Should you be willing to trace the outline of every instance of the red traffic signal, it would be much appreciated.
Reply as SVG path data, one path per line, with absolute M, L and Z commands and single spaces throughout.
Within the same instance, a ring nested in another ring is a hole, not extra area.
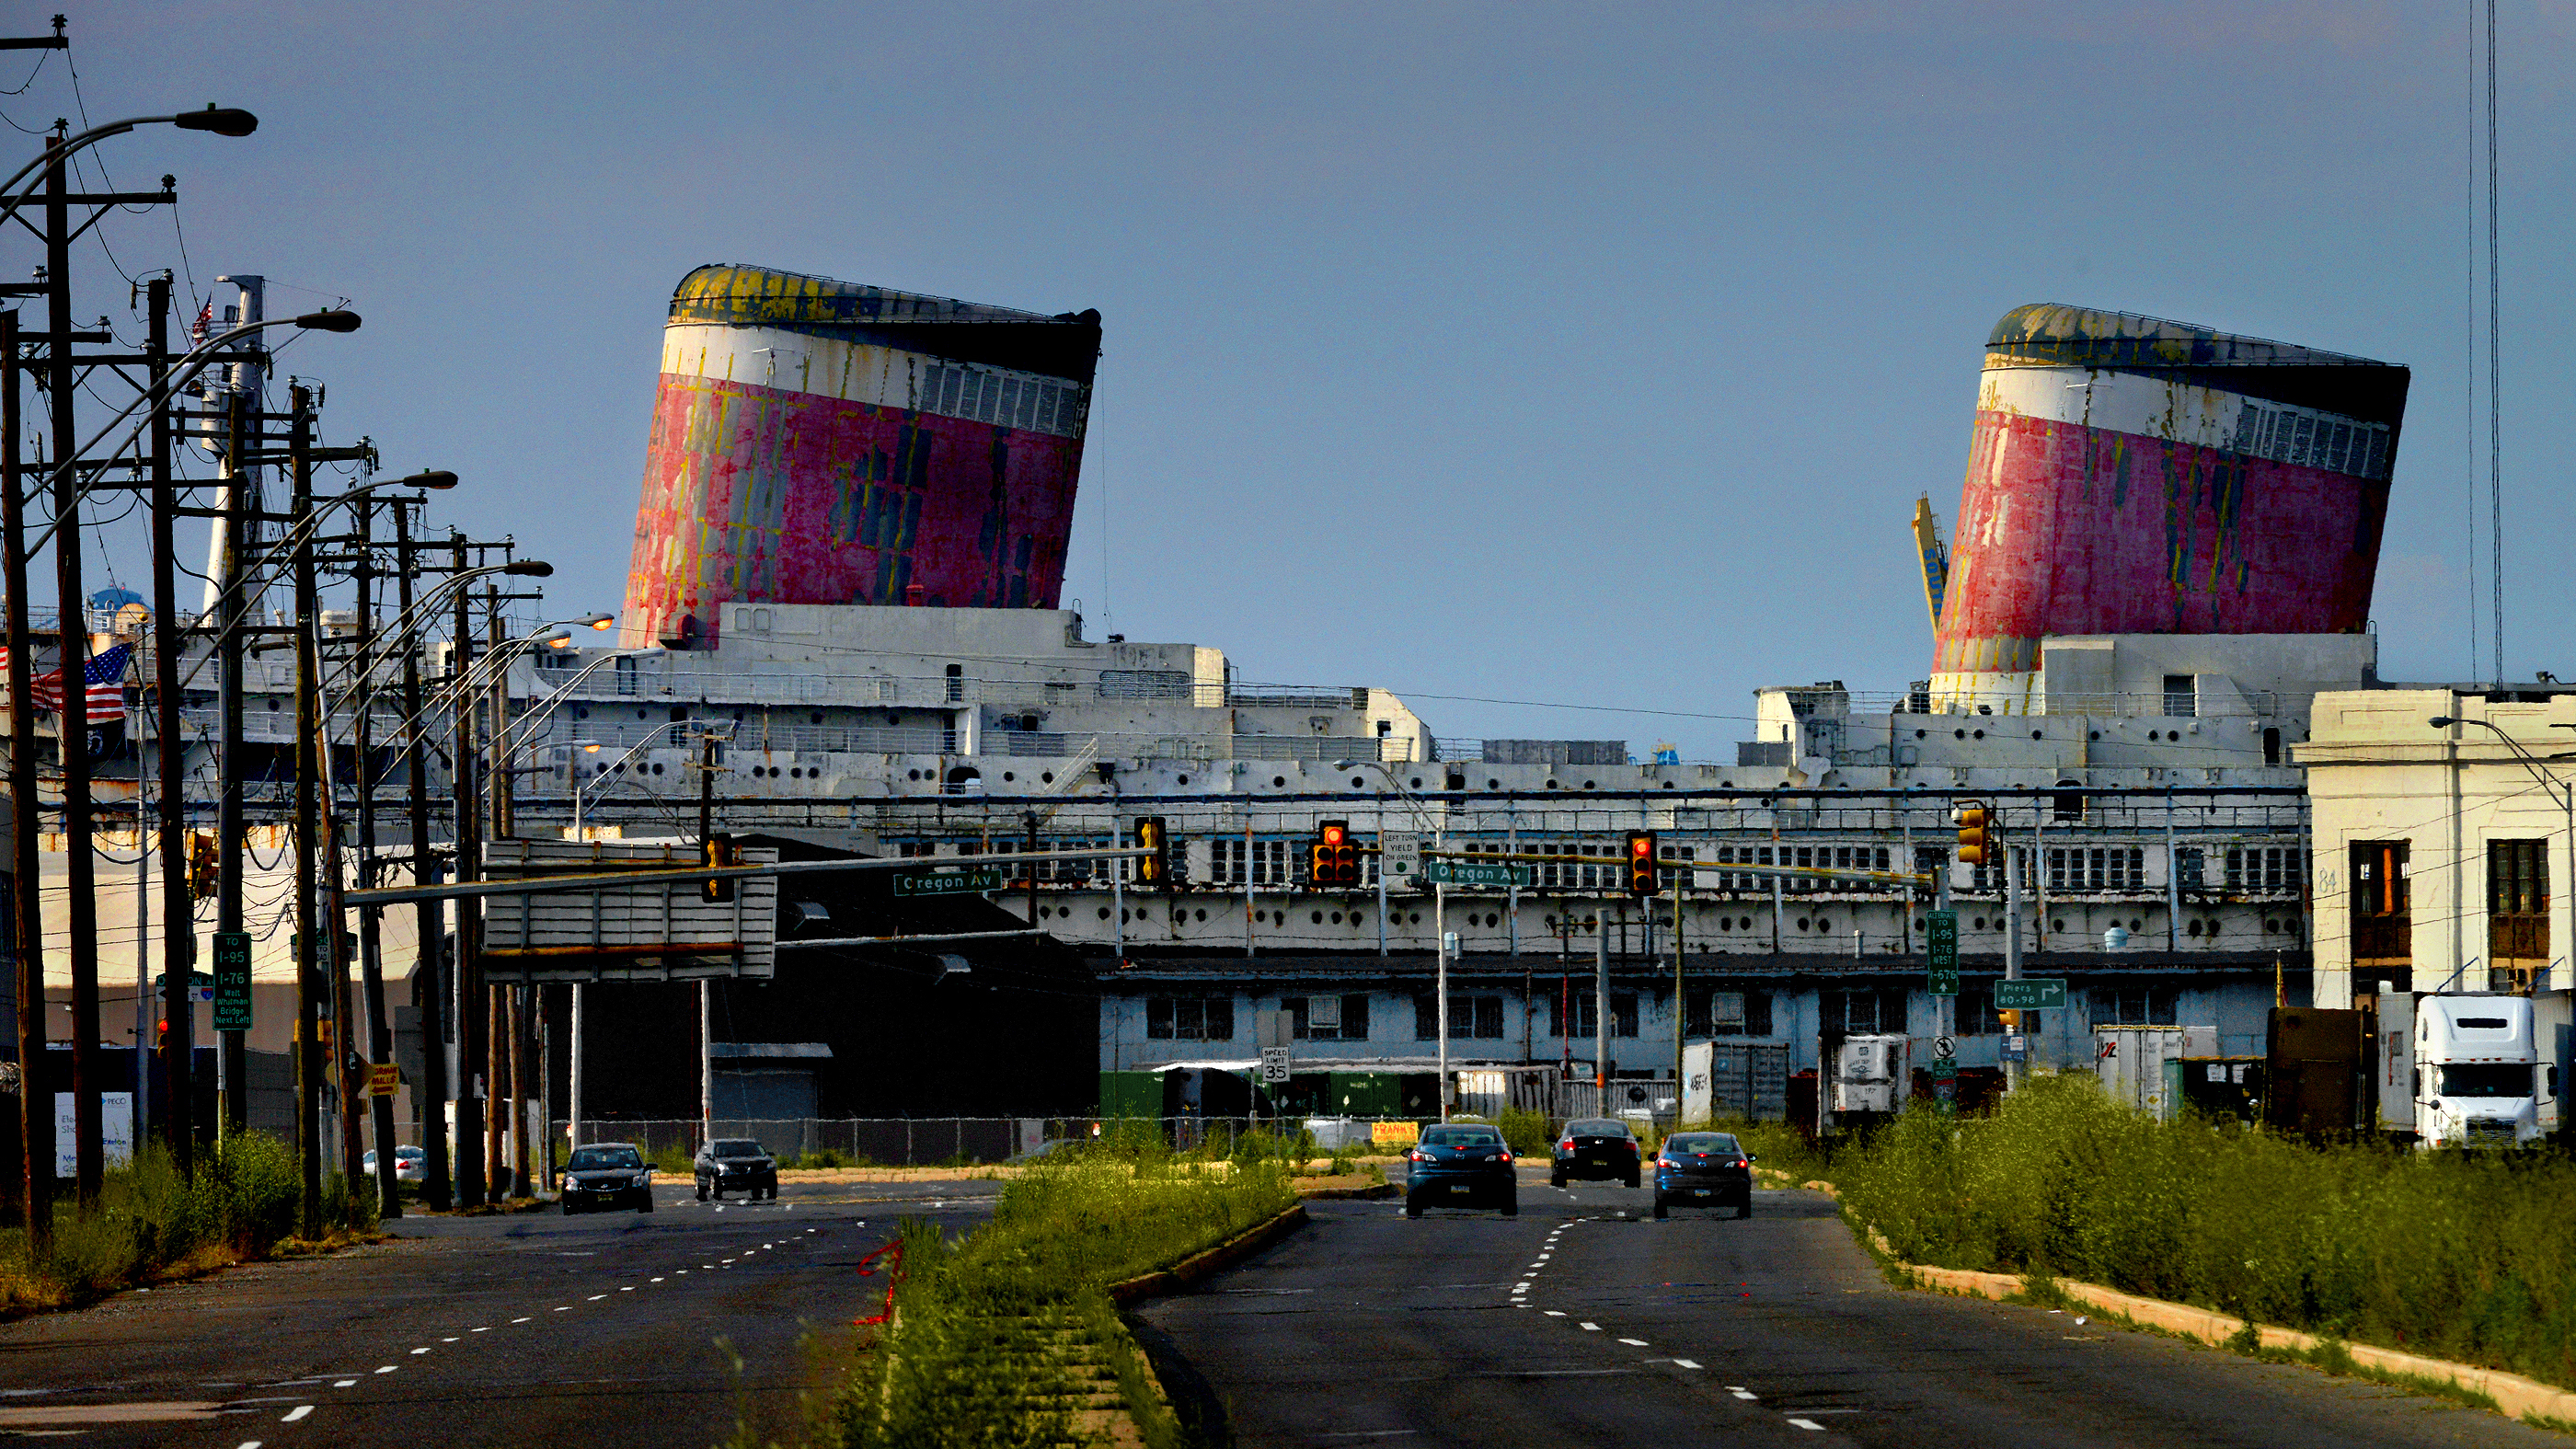
M 1347 822 L 1339 820 L 1318 821 L 1316 837 L 1310 846 L 1309 883 L 1317 890 L 1356 889 L 1362 884 L 1358 848 L 1351 840 Z
M 1628 892 L 1634 896 L 1649 897 L 1658 894 L 1658 880 L 1656 867 L 1657 837 L 1654 832 L 1631 832 L 1627 835 L 1625 864 Z

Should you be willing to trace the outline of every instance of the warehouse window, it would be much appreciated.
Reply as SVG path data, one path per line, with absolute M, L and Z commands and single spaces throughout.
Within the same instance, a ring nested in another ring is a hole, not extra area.
M 1771 994 L 1761 991 L 1728 991 L 1711 988 L 1692 988 L 1688 994 L 1689 1006 L 1685 1029 L 1686 1035 L 1708 1037 L 1767 1037 L 1773 1034 Z
M 2093 1022 L 2097 1025 L 2177 1025 L 2179 991 L 2173 987 L 2124 986 L 2091 988 Z
M 1234 1038 L 1233 1003 L 1231 996 L 1151 996 L 1146 999 L 1147 1035 L 1148 1039 L 1226 1041 Z
M 2047 853 L 2049 891 L 2066 893 L 2136 889 L 2144 886 L 2143 847 L 2051 847 Z
M 1453 992 L 1450 997 L 1449 1034 L 1451 1039 L 1501 1039 L 1504 1035 L 1504 998 L 1499 995 L 1471 995 Z M 1436 997 L 1427 992 L 1413 996 L 1416 1041 L 1437 1041 L 1439 1024 Z
M 2302 852 L 2297 846 L 2264 846 L 2260 847 L 2228 847 L 2225 853 L 2225 882 L 2228 890 L 2252 893 L 2298 894 L 2302 878 Z
M 1298 996 L 1283 998 L 1283 1005 L 1292 1015 L 1292 1036 L 1300 1040 L 1366 1040 L 1369 1034 L 1369 996 L 1363 992 L 1341 995 Z

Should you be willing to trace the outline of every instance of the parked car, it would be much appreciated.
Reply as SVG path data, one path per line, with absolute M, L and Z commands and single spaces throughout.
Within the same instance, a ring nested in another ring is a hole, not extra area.
M 1667 1218 L 1669 1206 L 1734 1207 L 1737 1219 L 1751 1217 L 1753 1180 L 1750 1166 L 1754 1159 L 1731 1133 L 1689 1132 L 1666 1137 L 1655 1159 L 1654 1213 L 1657 1218 Z
M 1408 1217 L 1419 1217 L 1426 1206 L 1459 1207 L 1494 1206 L 1505 1216 L 1517 1216 L 1517 1197 L 1514 1158 L 1498 1128 L 1482 1125 L 1443 1125 L 1427 1128 L 1407 1157 L 1409 1170 L 1405 1206 Z
M 426 1151 L 418 1145 L 397 1145 L 394 1151 L 396 1180 L 401 1183 L 421 1184 L 425 1182 L 426 1166 Z M 377 1152 L 371 1148 L 364 1154 L 363 1169 L 369 1177 L 377 1173 Z
M 776 1162 L 757 1140 L 749 1139 L 713 1139 L 696 1156 L 693 1167 L 697 1198 L 703 1202 L 711 1196 L 720 1201 L 728 1190 L 744 1191 L 755 1199 L 765 1196 L 774 1200 L 777 1192 Z
M 561 1210 L 568 1216 L 598 1208 L 630 1207 L 643 1214 L 655 1211 L 651 1190 L 652 1170 L 635 1145 L 623 1143 L 593 1143 L 574 1148 L 561 1178 Z
M 1641 1185 L 1641 1150 L 1637 1138 L 1626 1123 L 1609 1117 L 1569 1121 L 1553 1151 L 1550 1181 L 1552 1186 L 1563 1187 L 1569 1178 L 1618 1179 L 1631 1189 Z

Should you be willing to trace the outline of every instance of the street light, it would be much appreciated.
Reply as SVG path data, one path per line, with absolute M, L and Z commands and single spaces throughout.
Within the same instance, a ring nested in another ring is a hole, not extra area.
M 237 108 L 224 108 L 210 103 L 202 110 L 162 116 L 133 117 L 97 126 L 54 143 L 0 185 L 0 193 L 8 192 L 29 176 L 97 142 L 151 124 L 168 124 L 178 129 L 207 132 L 233 138 L 245 137 L 255 131 L 259 122 L 253 113 Z M 40 181 L 10 199 L 5 208 L 0 208 L 0 224 L 4 224 L 33 194 Z

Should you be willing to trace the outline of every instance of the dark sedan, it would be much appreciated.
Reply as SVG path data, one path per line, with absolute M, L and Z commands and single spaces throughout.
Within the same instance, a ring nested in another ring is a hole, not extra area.
M 1514 1157 L 1497 1127 L 1479 1125 L 1441 1125 L 1425 1129 L 1418 1144 L 1408 1155 L 1409 1172 L 1405 1203 L 1407 1217 L 1419 1217 L 1425 1207 L 1497 1207 L 1504 1216 L 1517 1216 L 1517 1196 Z
M 697 1199 L 704 1202 L 711 1195 L 720 1201 L 728 1190 L 741 1191 L 756 1199 L 765 1196 L 774 1200 L 777 1193 L 776 1160 L 754 1139 L 714 1139 L 698 1152 L 693 1166 Z
M 1730 1133 L 1687 1132 L 1666 1138 L 1655 1159 L 1654 1214 L 1665 1219 L 1671 1206 L 1733 1207 L 1736 1218 L 1750 1218 L 1752 1206 L 1752 1157 Z
M 631 1208 L 647 1213 L 655 1211 L 651 1190 L 651 1169 L 633 1144 L 597 1142 L 574 1149 L 562 1177 L 561 1208 L 567 1216 L 597 1208 Z
M 1562 1188 L 1570 1178 L 1617 1179 L 1632 1189 L 1641 1185 L 1641 1153 L 1639 1143 L 1627 1124 L 1615 1119 L 1577 1119 L 1569 1122 L 1554 1149 L 1550 1177 L 1551 1185 Z

